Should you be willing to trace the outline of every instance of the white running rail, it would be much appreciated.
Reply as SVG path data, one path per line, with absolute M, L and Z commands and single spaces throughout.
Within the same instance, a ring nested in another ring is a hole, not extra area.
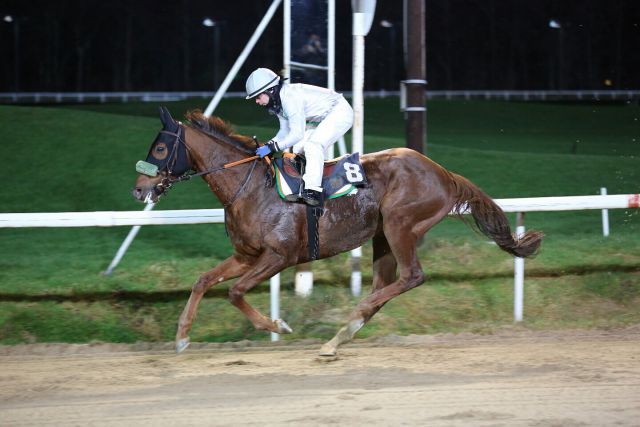
M 0 228 L 33 227 L 85 227 L 96 226 L 101 227 L 181 224 L 224 223 L 224 209 L 193 209 L 193 210 L 133 211 L 66 212 L 46 213 L 0 213 Z M 518 212 L 517 235 L 524 234 L 524 212 L 559 211 L 598 209 L 623 209 L 640 207 L 640 194 L 621 194 L 615 195 L 575 196 L 498 199 L 493 200 L 506 212 Z M 522 321 L 524 266 L 524 259 L 515 258 L 514 269 L 514 321 Z M 273 306 L 275 297 L 272 295 L 272 313 L 278 311 L 277 301 Z M 272 289 L 279 291 L 279 278 L 276 283 L 272 280 Z

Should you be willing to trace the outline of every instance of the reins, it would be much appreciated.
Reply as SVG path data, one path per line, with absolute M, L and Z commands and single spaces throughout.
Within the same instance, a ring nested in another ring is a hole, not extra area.
M 219 167 L 214 168 L 206 170 L 201 172 L 189 174 L 185 174 L 175 179 L 173 182 L 177 182 L 185 180 L 188 180 L 192 178 L 227 169 L 246 163 L 253 160 L 256 160 L 260 157 L 256 155 L 251 157 L 250 157 L 233 162 L 227 163 Z
M 167 168 L 168 174 L 158 185 L 165 192 L 172 187 L 174 183 L 191 180 L 192 178 L 201 176 L 220 171 L 223 171 L 253 161 L 252 165 L 239 188 L 230 200 L 225 203 L 222 208 L 226 209 L 232 205 L 243 191 L 250 180 L 260 157 L 261 156 L 256 155 L 236 161 L 226 163 L 221 166 L 205 170 L 205 171 L 190 173 L 185 173 L 175 178 L 171 178 L 171 172 L 170 167 Z M 180 135 L 180 131 L 175 133 L 164 130 L 160 132 L 176 137 L 176 142 L 183 144 L 189 154 L 190 149 L 184 140 Z M 172 163 L 175 163 L 177 156 L 177 148 L 178 144 L 174 144 L 173 150 L 170 156 L 174 158 Z M 270 165 L 269 159 L 265 157 L 265 158 Z M 225 227 L 226 229 L 226 220 Z

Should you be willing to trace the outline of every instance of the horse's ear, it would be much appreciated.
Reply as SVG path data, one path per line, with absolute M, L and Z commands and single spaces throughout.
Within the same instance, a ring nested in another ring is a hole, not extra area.
M 173 127 L 174 124 L 175 126 L 175 122 L 167 108 L 161 105 L 160 110 L 160 119 L 162 123 L 165 128 L 169 127 Z

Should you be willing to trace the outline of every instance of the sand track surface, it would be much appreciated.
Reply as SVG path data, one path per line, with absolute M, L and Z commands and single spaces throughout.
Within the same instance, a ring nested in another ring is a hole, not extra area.
M 612 331 L 569 331 L 547 332 L 509 331 L 488 336 L 462 335 L 387 337 L 371 341 L 358 341 L 342 348 L 336 360 L 319 359 L 316 355 L 321 343 L 297 342 L 282 344 L 261 343 L 195 344 L 181 355 L 174 355 L 170 344 L 95 345 L 34 345 L 0 346 L 0 425 L 162 426 L 166 425 L 221 426 L 321 425 L 538 426 L 640 426 L 640 326 Z

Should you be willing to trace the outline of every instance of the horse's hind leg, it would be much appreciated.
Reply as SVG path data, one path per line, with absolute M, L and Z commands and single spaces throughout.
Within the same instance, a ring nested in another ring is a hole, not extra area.
M 373 237 L 373 280 L 372 293 L 387 286 L 396 280 L 397 261 L 392 251 L 386 238 L 382 232 Z
M 373 237 L 373 277 L 372 294 L 384 288 L 394 282 L 396 278 L 397 261 L 392 251 L 384 234 L 380 233 Z M 332 356 L 336 354 L 337 348 L 340 344 L 350 341 L 354 335 L 384 304 L 374 307 L 365 316 L 355 315 L 351 314 L 349 323 L 340 329 L 334 338 L 321 348 L 320 355 L 327 356 Z
M 332 356 L 336 354 L 338 346 L 351 340 L 357 331 L 387 302 L 396 296 L 424 283 L 424 274 L 417 256 L 417 240 L 448 213 L 448 208 L 442 207 L 441 209 L 426 217 L 416 219 L 414 223 L 398 220 L 391 215 L 387 216 L 383 227 L 389 246 L 399 266 L 399 277 L 391 283 L 385 286 L 384 277 L 388 279 L 390 275 L 389 271 L 385 269 L 385 276 L 379 276 L 377 285 L 369 296 L 361 300 L 350 316 L 347 325 L 340 329 L 336 336 L 321 347 L 320 356 Z M 398 217 L 411 217 L 408 213 L 396 210 Z M 381 262 L 391 265 L 390 259 L 382 257 Z
M 197 308 L 206 291 L 214 285 L 239 276 L 246 272 L 250 267 L 250 265 L 240 262 L 234 257 L 230 257 L 209 271 L 201 275 L 192 288 L 191 294 L 187 303 L 179 319 L 176 335 L 176 351 L 179 353 L 183 351 L 188 347 L 189 343 L 188 333 L 191 327 L 197 311 Z

